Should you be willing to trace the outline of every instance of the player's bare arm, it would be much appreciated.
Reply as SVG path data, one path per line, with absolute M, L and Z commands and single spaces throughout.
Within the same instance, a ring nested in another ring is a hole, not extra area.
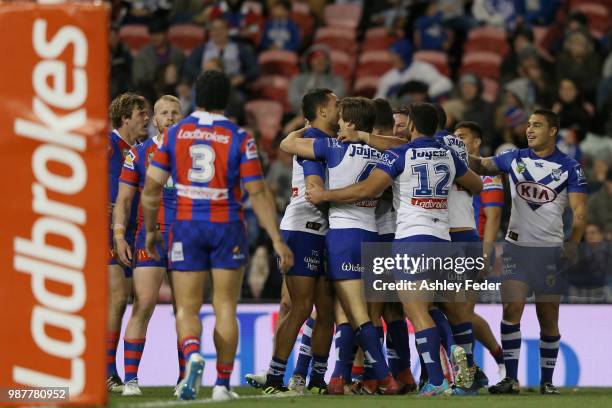
M 118 186 L 118 192 L 113 212 L 113 239 L 115 250 L 115 255 L 120 263 L 126 266 L 131 265 L 132 255 L 130 247 L 125 238 L 125 234 L 127 222 L 130 216 L 132 202 L 136 192 L 136 187 L 120 182 Z
M 149 256 L 156 260 L 161 259 L 156 247 L 156 244 L 162 242 L 162 237 L 157 228 L 157 217 L 164 185 L 169 177 L 170 173 L 156 166 L 148 166 L 144 188 L 141 194 L 141 203 L 146 233 L 146 249 Z
M 492 252 L 497 236 L 501 223 L 502 211 L 502 207 L 493 206 L 483 208 L 486 219 L 484 228 L 482 241 L 483 245 L 483 254 L 488 257 Z
M 342 142 L 362 142 L 379 151 L 384 151 L 407 143 L 407 140 L 398 137 L 382 135 L 361 131 L 357 131 L 353 129 L 346 129 L 339 131 L 338 140 Z
M 262 179 L 245 183 L 244 188 L 249 194 L 253 210 L 254 211 L 261 226 L 265 229 L 272 241 L 274 249 L 280 258 L 280 268 L 283 273 L 288 271 L 293 265 L 293 254 L 282 238 L 279 231 L 276 219 L 276 207 L 273 201 L 271 202 L 269 198 L 271 194 Z
M 495 163 L 492 156 L 487 158 L 471 155 L 469 155 L 469 167 L 476 173 L 482 175 L 496 175 L 501 174 L 501 172 Z
M 306 190 L 306 197 L 308 201 L 316 205 L 322 202 L 330 202 L 351 203 L 365 199 L 378 197 L 392 184 L 393 180 L 388 174 L 381 170 L 375 169 L 366 180 L 341 189 L 329 190 L 324 190 L 319 187 L 311 188 Z
M 314 139 L 310 138 L 304 139 L 303 136 L 307 128 L 303 128 L 296 131 L 289 133 L 286 138 L 282 141 L 280 145 L 280 149 L 288 153 L 293 154 L 306 159 L 315 159 L 314 144 Z
M 478 194 L 482 191 L 483 185 L 482 179 L 472 170 L 468 169 L 466 173 L 462 176 L 455 179 L 457 183 L 466 189 L 473 195 Z
M 572 211 L 572 227 L 569 242 L 580 242 L 584 234 L 585 228 L 586 228 L 588 195 L 584 193 L 572 192 L 568 193 L 570 207 Z

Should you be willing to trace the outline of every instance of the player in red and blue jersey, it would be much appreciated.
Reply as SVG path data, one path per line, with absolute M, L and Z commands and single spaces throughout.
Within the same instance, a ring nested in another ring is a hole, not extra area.
M 171 175 L 177 191 L 177 206 L 176 219 L 171 228 L 169 243 L 169 265 L 177 309 L 177 334 L 187 363 L 185 377 L 179 385 L 179 399 L 194 399 L 198 391 L 205 362 L 200 353 L 201 322 L 199 315 L 206 272 L 211 271 L 213 286 L 212 303 L 216 317 L 214 341 L 217 354 L 217 379 L 213 392 L 213 400 L 237 399 L 229 386 L 238 339 L 236 308 L 248 252 L 247 240 L 241 200 L 243 187 L 248 193 L 255 213 L 261 226 L 266 230 L 280 259 L 281 270 L 286 272 L 293 264 L 293 254 L 281 237 L 276 220 L 276 213 L 273 198 L 264 183 L 256 145 L 253 137 L 222 115 L 227 105 L 231 87 L 228 76 L 216 71 L 206 71 L 196 80 L 196 111 L 165 132 L 163 145 L 156 151 L 149 167 L 141 200 L 146 230 L 146 248 L 150 256 L 159 260 L 157 244 L 162 238 L 157 228 L 157 217 L 162 190 Z
M 109 227 L 109 248 L 110 256 L 108 264 L 109 282 L 109 309 L 108 330 L 106 342 L 107 358 L 107 390 L 114 392 L 122 392 L 124 386 L 117 374 L 116 365 L 116 352 L 121 326 L 121 321 L 126 307 L 131 285 L 131 264 L 120 264 L 115 257 L 113 241 L 113 237 L 123 239 L 131 246 L 134 240 L 136 225 L 136 202 L 132 212 L 133 216 L 121 223 Z M 146 138 L 149 118 L 145 99 L 141 96 L 131 93 L 123 93 L 113 100 L 109 108 L 113 130 L 109 135 L 109 220 L 112 214 L 118 191 L 118 182 L 124 160 L 133 145 Z
M 160 287 L 167 269 L 167 257 L 161 246 L 159 250 L 163 255 L 158 261 L 149 257 L 145 249 L 145 233 L 141 208 L 138 205 L 138 224 L 133 255 L 132 250 L 126 239 L 115 238 L 115 252 L 122 264 L 133 264 L 134 268 L 133 275 L 135 296 L 131 315 L 124 334 L 124 358 L 125 380 L 123 395 L 142 395 L 138 385 L 137 373 L 145 343 L 146 330 L 151 316 L 156 304 Z M 154 153 L 162 143 L 164 130 L 173 125 L 181 118 L 180 101 L 174 96 L 164 95 L 155 103 L 153 121 L 158 131 L 157 135 L 132 148 L 125 159 L 119 182 L 119 189 L 113 215 L 115 224 L 123 224 L 127 218 L 132 216 L 131 209 L 137 195 L 143 188 L 146 175 L 146 170 Z M 176 209 L 176 194 L 171 178 L 163 189 L 162 201 L 158 215 L 158 227 L 164 238 L 163 247 L 168 248 L 168 234 Z

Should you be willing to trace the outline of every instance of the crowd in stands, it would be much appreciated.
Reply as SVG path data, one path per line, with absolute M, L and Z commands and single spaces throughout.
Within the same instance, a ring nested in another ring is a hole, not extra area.
M 178 95 L 185 115 L 194 108 L 192 85 L 201 71 L 211 69 L 223 71 L 230 77 L 234 88 L 226 115 L 254 133 L 258 141 L 269 184 L 276 196 L 280 217 L 290 198 L 291 158 L 276 149 L 284 134 L 303 125 L 300 109 L 301 96 L 311 87 L 331 88 L 338 96 L 355 95 L 387 98 L 395 108 L 420 100 L 441 103 L 448 115 L 448 130 L 461 120 L 477 121 L 484 129 L 482 155 L 490 155 L 512 146 L 526 147 L 525 128 L 528 114 L 536 107 L 549 108 L 560 114 L 559 148 L 585 165 L 591 193 L 586 241 L 612 238 L 612 0 L 431 0 L 340 0 L 333 2 L 322 0 L 136 0 L 128 1 L 112 0 L 112 26 L 109 34 L 111 83 L 111 98 L 127 90 L 137 91 L 151 101 L 164 94 Z M 245 286 L 245 296 L 256 298 L 277 297 L 281 278 L 274 271 L 274 261 L 257 226 L 249 216 L 253 259 Z

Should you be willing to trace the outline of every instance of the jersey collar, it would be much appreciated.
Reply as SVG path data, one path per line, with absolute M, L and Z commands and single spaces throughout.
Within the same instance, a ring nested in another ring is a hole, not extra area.
M 219 114 L 214 114 L 209 112 L 203 111 L 198 110 L 193 112 L 190 116 L 194 117 L 198 119 L 198 125 L 211 125 L 215 121 L 225 121 L 229 120 L 223 115 Z
M 309 127 L 305 132 L 305 136 L 311 137 L 314 138 L 326 138 L 330 137 L 328 134 L 323 131 L 319 129 L 314 127 Z
M 135 144 L 131 144 L 123 138 L 117 129 L 113 129 L 112 132 L 113 133 L 119 138 L 125 142 L 128 146 L 133 147 L 134 145 Z

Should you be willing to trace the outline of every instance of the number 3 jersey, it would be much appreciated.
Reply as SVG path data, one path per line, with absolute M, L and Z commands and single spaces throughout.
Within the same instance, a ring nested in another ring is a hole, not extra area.
M 241 183 L 260 180 L 263 176 L 254 139 L 246 132 L 222 115 L 201 111 L 196 111 L 166 131 L 163 142 L 154 155 L 150 164 L 170 172 L 176 188 L 177 200 L 176 220 L 194 220 L 224 223 L 243 220 Z
M 326 163 L 328 174 L 328 189 L 337 189 L 346 187 L 365 180 L 380 161 L 382 153 L 369 146 L 356 143 L 341 143 L 334 139 L 316 139 L 313 146 L 316 159 Z M 358 202 L 345 204 L 335 203 L 330 203 L 329 224 L 331 229 L 340 229 L 355 228 L 373 232 L 377 232 L 375 216 L 378 198 L 370 198 Z
M 448 204 L 449 192 L 455 178 L 463 175 L 467 172 L 467 167 L 454 151 L 447 148 L 430 137 L 421 137 L 409 143 L 386 151 L 377 168 L 385 172 L 393 179 L 394 205 L 397 211 L 397 226 L 394 238 L 399 239 L 417 235 L 428 235 L 437 237 L 441 239 L 450 240 L 449 229 L 449 215 Z
M 119 181 L 137 188 L 140 193 L 144 186 L 146 175 L 146 171 L 155 152 L 161 144 L 158 135 L 136 146 L 131 149 L 125 159 Z M 176 210 L 176 192 L 170 177 L 163 190 L 162 199 L 158 214 L 158 226 L 160 231 L 164 232 L 169 228 L 174 219 L 174 215 Z M 138 209 L 138 229 L 143 228 L 143 220 L 142 209 L 139 202 Z
M 538 156 L 530 149 L 515 149 L 498 154 L 493 159 L 499 170 L 510 175 L 512 203 L 511 215 L 506 239 L 517 244 L 552 243 L 560 243 L 564 241 L 562 215 L 568 203 L 568 193 L 587 193 L 587 183 L 582 168 L 579 163 L 556 149 L 552 155 L 542 158 Z

